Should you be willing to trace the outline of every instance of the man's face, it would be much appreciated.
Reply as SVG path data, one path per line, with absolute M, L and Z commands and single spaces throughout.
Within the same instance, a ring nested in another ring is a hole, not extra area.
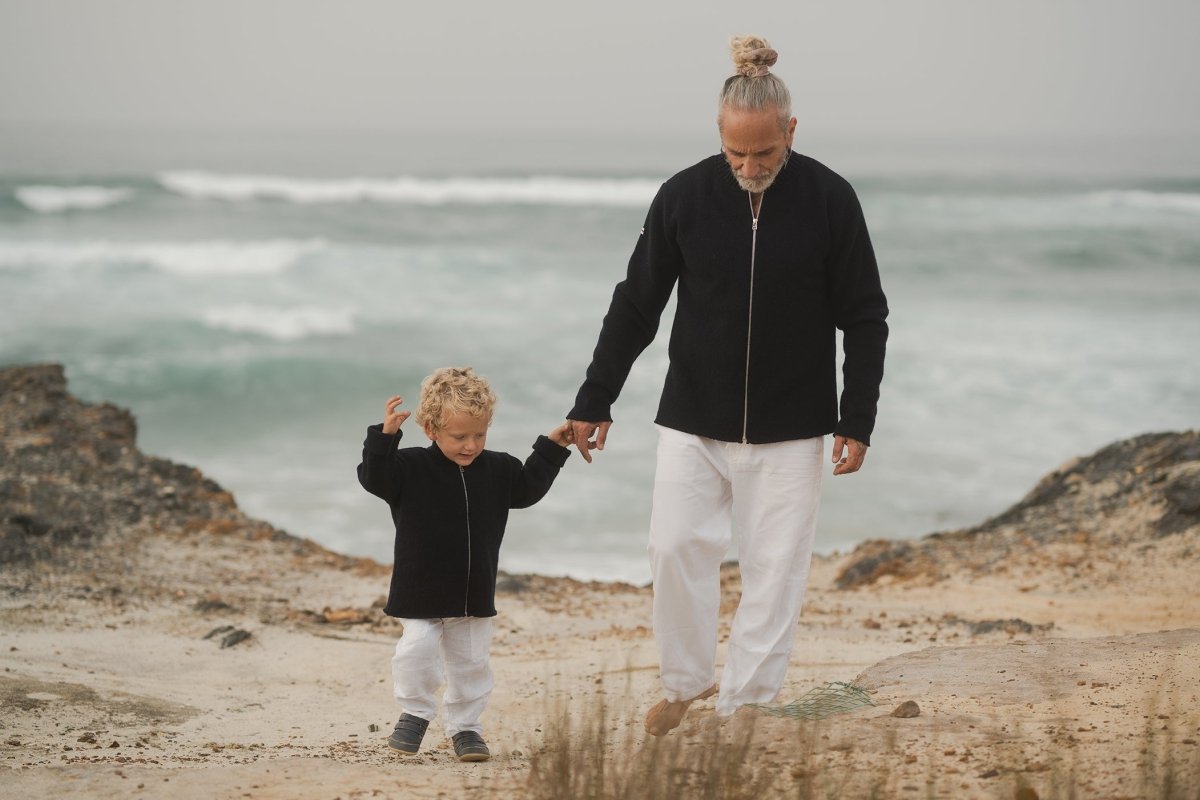
M 484 449 L 490 420 L 486 417 L 477 417 L 460 412 L 454 412 L 441 427 L 435 430 L 427 426 L 425 430 L 430 439 L 435 442 L 444 456 L 462 467 L 469 466 Z
M 773 182 L 786 162 L 797 121 L 793 117 L 784 129 L 780 128 L 778 109 L 752 110 L 725 108 L 721 126 L 722 150 L 737 182 L 743 190 L 756 194 L 764 192 Z

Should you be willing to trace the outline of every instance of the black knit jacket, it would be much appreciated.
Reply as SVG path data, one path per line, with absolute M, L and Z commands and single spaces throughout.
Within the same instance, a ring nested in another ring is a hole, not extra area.
M 401 618 L 488 617 L 497 614 L 494 603 L 498 558 L 509 509 L 531 507 L 547 493 L 570 451 L 539 435 L 525 463 L 506 453 L 485 450 L 465 469 L 443 455 L 435 443 L 427 447 L 397 448 L 403 433 L 386 435 L 379 424 L 368 427 L 357 478 L 366 490 L 388 502 L 395 526 L 394 563 L 385 613 Z
M 749 194 L 739 188 L 723 155 L 715 155 L 673 176 L 658 190 L 629 263 L 626 278 L 616 286 L 591 362 L 568 419 L 606 422 L 635 359 L 656 335 L 660 316 L 677 283 L 677 305 L 669 343 L 670 360 L 656 420 L 659 425 L 718 440 L 769 443 L 837 433 L 869 444 L 874 426 L 885 353 L 888 308 L 860 204 L 850 184 L 818 161 L 794 152 L 763 198 L 755 230 Z M 844 379 L 839 410 L 835 330 L 843 331 Z

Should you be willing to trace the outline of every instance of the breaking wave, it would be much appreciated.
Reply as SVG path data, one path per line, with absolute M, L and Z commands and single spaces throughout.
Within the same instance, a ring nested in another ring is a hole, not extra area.
M 353 314 L 346 308 L 324 308 L 313 306 L 287 307 L 282 308 L 249 304 L 240 304 L 231 306 L 211 308 L 201 313 L 201 321 L 209 328 L 237 333 L 252 333 L 278 341 L 291 342 L 317 335 L 336 335 L 349 333 L 354 330 Z
M 176 275 L 194 277 L 277 274 L 286 271 L 301 258 L 324 247 L 324 240 L 299 240 L 169 242 L 132 242 L 96 241 L 78 243 L 41 241 L 0 243 L 0 267 L 78 267 L 143 265 Z
M 134 195 L 134 191 L 128 187 L 80 186 L 61 186 L 34 185 L 15 188 L 13 193 L 16 199 L 28 209 L 40 213 L 58 213 L 70 210 L 97 210 L 127 201 Z
M 189 171 L 172 171 L 159 174 L 158 181 L 167 190 L 192 198 L 231 201 L 275 200 L 307 205 L 368 202 L 423 205 L 464 204 L 528 204 L 625 207 L 645 207 L 658 189 L 660 181 L 645 179 L 568 178 L 555 176 L 510 178 L 432 178 L 400 177 L 388 179 L 361 178 L 349 179 L 314 179 L 273 176 L 239 175 Z

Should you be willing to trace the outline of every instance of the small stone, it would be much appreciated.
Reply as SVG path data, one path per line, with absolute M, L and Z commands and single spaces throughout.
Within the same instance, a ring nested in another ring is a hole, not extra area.
M 1039 795 L 1035 790 L 1029 787 L 1023 787 L 1015 791 L 1014 800 L 1039 800 Z
M 897 706 L 895 710 L 890 715 L 898 718 L 912 718 L 920 715 L 920 708 L 916 702 L 910 700 L 904 702 Z
M 249 632 L 244 630 L 238 629 L 226 635 L 221 641 L 221 648 L 223 649 L 234 646 L 240 642 L 250 638 L 253 635 Z
M 379 731 L 380 727 L 375 723 L 371 723 L 368 727 L 368 731 L 373 733 Z
M 79 742 L 93 744 L 97 741 L 94 734 L 90 732 L 86 732 L 80 736 L 77 740 Z

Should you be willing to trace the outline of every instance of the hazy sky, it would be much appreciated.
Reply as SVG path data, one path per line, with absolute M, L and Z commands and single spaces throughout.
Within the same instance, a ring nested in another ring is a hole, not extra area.
M 355 0 L 0 0 L 0 125 L 249 128 L 527 132 L 533 137 L 562 130 L 691 132 L 712 125 L 716 92 L 731 69 L 726 42 L 732 33 L 765 35 L 781 54 L 776 70 L 791 86 L 798 115 L 807 130 L 843 134 L 1019 135 L 1024 134 L 1199 134 L 1200 4 L 1194 0 L 1005 0 L 849 1 L 667 2 L 616 0 L 583 4 L 530 0 L 472 4 Z

